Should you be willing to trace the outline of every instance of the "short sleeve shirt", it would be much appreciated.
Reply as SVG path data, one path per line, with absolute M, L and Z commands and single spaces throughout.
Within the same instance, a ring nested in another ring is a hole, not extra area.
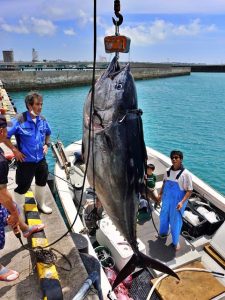
M 23 118 L 23 114 L 18 115 L 17 117 L 12 120 L 12 126 L 8 127 L 8 138 L 10 139 L 12 135 L 15 135 L 17 141 L 17 145 L 19 149 L 25 156 L 24 162 L 32 162 L 37 163 L 44 158 L 43 147 L 45 142 L 45 138 L 51 134 L 51 130 L 47 121 L 43 116 L 36 116 L 36 122 L 33 121 L 29 112 L 27 111 L 25 114 L 25 119 Z
M 150 188 L 155 188 L 156 178 L 155 174 L 151 174 L 150 177 L 148 174 L 147 179 L 147 186 Z
M 179 173 L 182 170 L 178 170 L 176 171 L 170 170 L 170 175 L 168 178 L 167 173 L 167 171 L 164 175 L 164 180 L 166 180 L 177 181 L 179 185 L 180 189 L 183 190 L 187 191 L 188 190 L 193 190 L 192 178 L 190 172 L 188 170 L 184 169 L 184 170 L 178 179 L 178 181 L 176 178 L 176 177 Z

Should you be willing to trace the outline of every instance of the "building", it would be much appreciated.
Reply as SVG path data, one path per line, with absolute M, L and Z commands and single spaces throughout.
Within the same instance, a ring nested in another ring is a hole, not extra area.
M 32 62 L 38 62 L 38 51 L 36 51 L 33 47 L 32 52 Z
M 3 61 L 6 62 L 14 62 L 14 55 L 13 50 L 4 50 L 2 51 L 3 55 Z

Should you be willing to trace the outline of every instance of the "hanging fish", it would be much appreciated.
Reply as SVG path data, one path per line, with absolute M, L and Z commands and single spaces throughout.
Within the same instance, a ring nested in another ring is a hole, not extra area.
M 149 267 L 178 278 L 178 276 L 168 267 L 159 261 L 153 259 L 139 251 L 136 239 L 136 216 L 138 207 L 138 194 L 143 183 L 145 162 L 146 158 L 146 151 L 143 134 L 143 129 L 141 116 L 142 112 L 138 107 L 136 89 L 132 74 L 131 75 L 129 63 L 124 68 L 120 68 L 117 56 L 115 56 L 106 71 L 95 84 L 95 94 L 92 121 L 93 127 L 90 146 L 91 144 L 89 163 L 87 174 L 88 180 L 91 186 L 95 185 L 96 193 L 107 213 L 117 228 L 129 243 L 134 253 L 130 260 L 120 272 L 117 277 L 113 285 L 113 289 L 138 267 L 142 268 Z M 91 99 L 92 97 L 92 91 L 90 91 L 87 98 L 84 106 L 83 129 L 83 151 L 85 162 L 87 164 Z M 95 164 L 94 167 L 94 184 L 93 181 L 93 155 Z

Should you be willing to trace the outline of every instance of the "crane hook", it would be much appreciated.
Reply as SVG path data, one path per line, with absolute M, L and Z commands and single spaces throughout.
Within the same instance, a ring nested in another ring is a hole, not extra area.
M 113 18 L 115 17 L 112 17 L 113 23 L 115 26 L 120 26 L 123 22 L 123 17 L 119 12 L 115 12 L 116 17 L 120 20 L 117 21 Z
M 112 16 L 113 23 L 116 27 L 120 26 L 123 22 L 123 16 L 119 13 L 120 11 L 120 0 L 114 0 L 114 10 L 116 17 L 120 20 L 116 21 Z

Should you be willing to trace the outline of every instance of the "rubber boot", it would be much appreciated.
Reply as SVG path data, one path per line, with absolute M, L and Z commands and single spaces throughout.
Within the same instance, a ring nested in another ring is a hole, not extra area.
M 37 202 L 38 206 L 42 212 L 46 214 L 50 214 L 52 213 L 52 209 L 46 205 L 45 201 L 46 195 L 46 188 L 45 186 L 41 186 L 35 185 L 35 198 Z
M 14 191 L 14 199 L 17 204 L 17 205 L 22 206 L 25 204 L 25 194 L 20 194 Z

